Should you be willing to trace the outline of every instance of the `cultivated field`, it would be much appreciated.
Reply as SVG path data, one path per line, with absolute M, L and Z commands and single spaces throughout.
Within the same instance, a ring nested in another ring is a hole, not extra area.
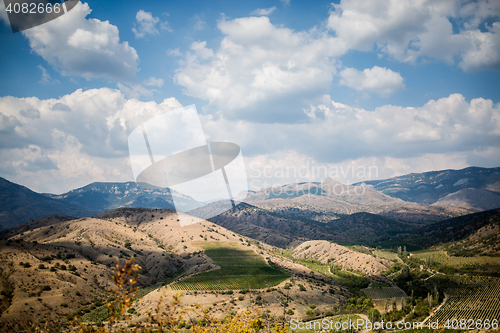
M 220 243 L 213 242 L 200 244 L 205 250 L 205 254 L 220 268 L 190 276 L 186 278 L 171 284 L 170 287 L 174 290 L 216 290 L 239 289 L 260 289 L 274 286 L 289 278 L 287 274 L 277 268 L 267 264 L 261 256 L 257 254 L 251 249 L 247 249 L 237 243 L 224 242 Z
M 387 259 L 390 260 L 397 260 L 397 254 L 393 252 L 381 250 L 377 250 L 373 251 L 373 254 L 381 258 Z
M 419 253 L 412 255 L 412 258 L 426 260 L 424 261 L 428 262 L 432 260 L 436 263 L 460 269 L 471 272 L 471 273 L 476 272 L 496 272 L 500 271 L 500 258 L 498 257 L 481 256 L 469 257 L 458 257 L 450 256 L 444 251 L 435 251 L 433 252 Z
M 429 320 L 433 322 L 439 320 L 440 327 L 444 325 L 449 321 L 450 328 L 455 328 L 466 320 L 466 326 L 473 325 L 472 328 L 476 328 L 477 323 L 481 323 L 484 329 L 488 318 L 490 325 L 494 325 L 493 320 L 496 319 L 497 329 L 500 318 L 500 278 L 475 276 L 477 277 L 461 276 L 456 276 L 451 279 L 451 285 L 445 290 L 449 297 L 446 302 Z
M 366 288 L 361 290 L 366 296 L 367 298 L 374 299 L 390 299 L 395 298 L 408 297 L 405 292 L 401 289 L 397 287 L 369 287 L 371 288 Z

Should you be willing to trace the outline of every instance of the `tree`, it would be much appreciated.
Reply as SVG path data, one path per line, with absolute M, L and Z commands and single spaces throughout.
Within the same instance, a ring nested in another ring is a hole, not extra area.
M 380 313 L 377 309 L 371 308 L 373 309 L 368 310 L 367 315 L 371 323 L 380 321 L 381 314 Z
M 434 298 L 437 304 L 439 304 L 439 292 L 436 286 L 434 286 Z
M 401 274 L 406 278 L 410 277 L 409 276 L 409 269 L 407 265 L 403 265 L 402 269 L 401 270 Z

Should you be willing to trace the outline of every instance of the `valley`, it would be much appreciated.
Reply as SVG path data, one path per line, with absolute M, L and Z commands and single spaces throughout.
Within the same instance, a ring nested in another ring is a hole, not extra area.
M 9 188 L 32 197 L 29 207 L 39 204 L 54 213 L 12 226 L 12 215 L 4 220 L 4 230 L 0 231 L 0 330 L 5 331 L 23 331 L 47 325 L 50 331 L 69 330 L 74 322 L 91 327 L 108 324 L 109 330 L 130 327 L 159 329 L 158 323 L 171 321 L 179 332 L 205 327 L 210 322 L 226 325 L 258 320 L 264 330 L 300 322 L 313 324 L 326 318 L 336 323 L 355 318 L 396 323 L 401 321 L 429 323 L 439 319 L 441 327 L 458 316 L 471 316 L 481 321 L 498 318 L 500 255 L 500 208 L 485 210 L 479 204 L 440 206 L 440 199 L 432 203 L 407 201 L 392 195 L 394 181 L 347 186 L 328 179 L 320 183 L 293 184 L 253 192 L 234 208 L 212 218 L 182 227 L 179 220 L 190 221 L 190 214 L 178 212 L 169 207 L 168 195 L 182 195 L 145 187 L 139 188 L 132 184 L 94 184 L 59 196 L 29 192 L 13 184 Z M 138 292 L 124 304 L 117 274 L 127 263 L 139 265 L 133 276 Z M 481 173 L 480 179 L 468 182 L 494 194 L 497 188 L 496 173 Z M 407 184 L 435 178 L 440 185 L 446 178 L 449 183 L 458 181 L 443 170 L 446 176 L 402 177 Z M 186 197 L 186 205 L 200 210 L 202 205 Z M 16 216 L 35 216 L 19 212 L 20 206 L 10 212 Z M 110 309 L 117 307 L 125 312 L 115 316 Z M 146 203 L 153 207 L 131 207 Z M 442 198 L 450 198 L 450 193 L 442 193 Z M 314 332 L 296 329 L 292 332 Z

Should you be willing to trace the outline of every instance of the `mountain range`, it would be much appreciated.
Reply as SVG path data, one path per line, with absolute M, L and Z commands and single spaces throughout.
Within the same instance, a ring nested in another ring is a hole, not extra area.
M 437 202 L 441 199 L 453 193 L 472 188 L 478 190 L 491 192 L 498 195 L 500 188 L 500 167 L 492 168 L 469 167 L 458 170 L 449 170 L 433 171 L 421 173 L 413 173 L 388 179 L 367 181 L 365 183 L 369 185 L 373 185 L 377 190 L 392 197 L 399 198 L 406 201 L 429 205 Z
M 172 196 L 176 196 L 179 202 L 183 204 L 185 211 L 202 205 L 194 199 L 172 190 L 134 182 L 121 183 L 117 182 L 96 182 L 60 195 L 45 193 L 37 193 L 21 185 L 16 184 L 0 177 L 0 230 L 10 228 L 48 215 L 57 214 L 79 218 L 91 216 L 120 207 L 151 208 L 161 209 L 166 208 L 174 209 Z
M 288 219 L 328 223 L 356 213 L 368 213 L 402 223 L 413 228 L 432 222 L 484 210 L 500 207 L 500 168 L 483 168 L 472 167 L 459 170 L 445 170 L 406 175 L 384 180 L 376 180 L 350 185 L 345 185 L 328 178 L 321 182 L 291 184 L 249 192 L 243 201 L 262 210 Z M 183 204 L 182 211 L 201 209 L 207 211 L 216 207 L 216 203 L 204 205 L 190 197 L 167 188 L 162 188 L 135 182 L 96 182 L 63 194 L 38 193 L 0 177 L 0 230 L 10 228 L 52 214 L 58 214 L 77 218 L 91 216 L 120 207 L 130 207 L 160 209 L 174 208 L 172 197 Z M 356 215 L 350 219 L 357 219 L 364 215 Z

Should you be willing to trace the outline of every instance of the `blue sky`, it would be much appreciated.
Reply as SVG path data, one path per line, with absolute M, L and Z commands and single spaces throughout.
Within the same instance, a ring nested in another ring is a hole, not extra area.
M 321 181 L 314 173 L 281 175 L 279 169 L 315 164 L 342 171 L 338 178 L 344 182 L 355 182 L 370 178 L 383 178 L 401 174 L 474 165 L 487 167 L 500 166 L 500 4 L 496 1 L 429 0 L 416 3 L 404 0 L 360 0 L 303 2 L 291 0 L 242 2 L 226 1 L 156 2 L 82 2 L 62 18 L 13 35 L 2 4 L 0 10 L 0 58 L 1 64 L 0 95 L 0 138 L 1 176 L 36 190 L 60 193 L 93 181 L 125 181 L 134 179 L 128 161 L 127 136 L 139 124 L 166 110 L 196 104 L 208 140 L 234 141 L 241 146 L 249 176 L 255 188 L 276 183 L 310 180 Z M 263 168 L 272 168 L 271 177 L 261 177 Z M 371 166 L 379 171 L 375 174 L 362 174 Z

